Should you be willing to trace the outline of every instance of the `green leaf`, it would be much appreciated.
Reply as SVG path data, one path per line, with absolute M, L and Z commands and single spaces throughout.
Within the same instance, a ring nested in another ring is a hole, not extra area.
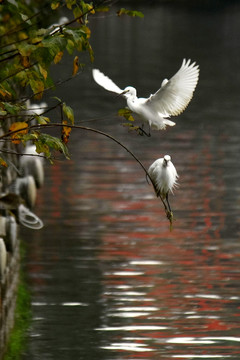
M 28 42 L 23 42 L 19 44 L 18 43 L 17 48 L 18 50 L 22 56 L 30 56 L 32 52 L 36 50 L 36 45 L 32 45 L 27 43 Z
M 68 150 L 65 144 L 59 139 L 48 134 L 41 133 L 36 144 L 36 151 L 39 153 L 43 152 L 49 158 L 51 157 L 51 153 L 50 149 L 58 151 L 64 154 L 64 156 L 68 159 L 70 158 Z
M 30 32 L 29 37 L 30 37 L 29 42 L 30 40 L 32 44 L 35 45 L 42 46 L 39 43 L 41 42 L 46 34 L 49 30 L 50 29 L 39 28 L 41 29 L 34 30 Z
M 66 4 L 68 9 L 72 9 L 72 6 L 76 4 L 76 0 L 66 0 Z
M 129 131 L 135 131 L 139 132 L 139 126 L 135 126 L 131 123 L 124 123 L 122 124 L 124 127 L 128 127 Z
M 56 10 L 60 5 L 60 2 L 57 0 L 53 1 L 52 0 L 51 6 L 52 10 Z
M 91 62 L 95 61 L 94 60 L 94 53 L 92 48 L 90 44 L 88 43 L 87 49 L 88 49 L 89 54 Z
M 3 99 L 8 99 L 8 100 L 12 98 L 12 95 L 16 94 L 15 93 L 15 92 L 7 81 L 5 81 L 1 84 L 0 85 L 0 97 L 5 98 Z
M 2 102 L 2 105 L 3 103 L 5 109 L 7 112 L 8 113 L 14 115 L 18 114 L 20 111 L 24 109 L 24 107 L 20 105 L 16 104 L 17 105 L 13 104 L 12 104 L 8 102 Z
M 35 118 L 39 124 L 44 125 L 48 123 L 49 121 L 50 123 L 50 119 L 47 117 L 39 115 L 36 115 Z
M 62 103 L 62 100 L 56 96 L 55 96 L 51 98 L 55 99 L 60 103 Z
M 3 111 L 0 107 L 0 116 L 4 116 L 8 114 L 7 113 L 4 109 Z
M 120 16 L 124 14 L 132 17 L 138 17 L 143 18 L 144 16 L 144 14 L 142 12 L 138 11 L 128 10 L 124 8 L 121 8 L 117 13 L 118 16 Z
M 118 114 L 119 116 L 123 116 L 126 120 L 130 121 L 134 121 L 134 119 L 132 115 L 132 111 L 130 109 L 126 108 L 122 109 L 120 109 L 118 110 Z
M 72 30 L 74 29 L 64 29 L 63 32 L 65 36 L 68 40 L 68 45 L 67 43 L 68 49 L 68 51 L 74 49 L 74 47 L 79 51 L 85 50 L 84 47 L 84 43 L 87 36 L 86 32 L 80 29 Z M 70 43 L 69 41 L 70 39 Z
M 82 9 L 83 13 L 85 14 L 89 12 L 91 13 L 95 13 L 95 11 L 92 4 L 90 3 L 89 5 L 89 3 L 82 0 L 80 2 Z
M 26 146 L 26 144 L 28 141 L 32 141 L 36 144 L 37 139 L 39 138 L 40 133 L 41 132 L 37 131 L 32 130 L 31 133 L 29 133 L 25 135 L 22 136 L 21 140 L 24 146 Z
M 52 53 L 49 48 L 45 47 L 38 47 L 32 54 L 35 60 L 39 62 L 43 68 L 48 68 L 52 62 L 56 54 L 55 55 L 53 54 Z
M 74 43 L 70 38 L 69 40 L 68 38 L 67 43 L 66 49 L 70 55 L 72 55 L 75 49 L 74 44 Z
M 107 6 L 106 6 L 102 5 L 104 6 L 99 6 L 94 10 L 97 12 L 107 12 L 111 9 Z
M 44 82 L 39 79 L 30 79 L 29 82 L 30 85 L 32 90 L 35 95 L 34 98 L 37 99 L 41 99 L 45 86 L 44 87 Z
M 42 41 L 42 44 L 44 48 L 48 48 L 48 49 L 50 53 L 53 58 L 61 51 L 64 51 L 66 47 L 67 43 L 67 40 L 61 35 L 57 34 L 55 35 L 47 38 Z
M 38 154 L 42 154 L 42 153 L 48 158 L 52 157 L 51 156 L 51 153 L 48 145 L 44 143 L 40 140 L 41 141 L 34 142 L 36 146 L 36 151 Z
M 80 18 L 81 17 L 83 13 L 82 14 L 82 9 L 78 6 L 74 8 L 76 9 L 73 10 L 73 14 L 75 18 L 76 20 L 76 18 Z
M 73 126 L 74 123 L 74 113 L 71 107 L 66 105 L 67 104 L 63 103 L 63 111 L 64 113 L 70 121 Z

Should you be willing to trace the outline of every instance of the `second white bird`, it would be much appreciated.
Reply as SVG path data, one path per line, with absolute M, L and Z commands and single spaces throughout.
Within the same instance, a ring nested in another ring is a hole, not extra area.
M 178 176 L 175 166 L 173 164 L 169 155 L 166 155 L 162 158 L 158 159 L 149 167 L 148 172 L 154 186 L 157 196 L 160 197 L 165 206 L 165 209 L 171 212 L 171 208 L 168 201 L 168 195 L 169 191 L 173 193 L 173 189 L 177 186 L 177 182 Z M 164 201 L 164 200 L 167 201 L 168 209 Z

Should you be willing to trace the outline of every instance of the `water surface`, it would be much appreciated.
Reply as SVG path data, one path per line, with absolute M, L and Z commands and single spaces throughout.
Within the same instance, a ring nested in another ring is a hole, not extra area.
M 141 9 L 145 14 L 144 20 L 111 16 L 92 20 L 92 44 L 95 51 L 95 65 L 112 78 L 121 87 L 128 85 L 136 86 L 140 96 L 146 96 L 158 89 L 163 79 L 174 74 L 185 56 L 200 63 L 200 81 L 192 101 L 187 110 L 175 120 L 177 125 L 162 132 L 153 132 L 150 138 L 138 136 L 127 131 L 115 115 L 118 108 L 125 106 L 123 101 L 104 91 L 93 82 L 89 64 L 82 76 L 58 89 L 58 96 L 63 97 L 75 110 L 77 122 L 100 129 L 115 136 L 133 151 L 146 167 L 165 154 L 171 155 L 180 176 L 179 187 L 170 198 L 175 217 L 174 228 L 171 233 L 160 201 L 155 198 L 153 189 L 147 184 L 143 170 L 126 151 L 110 140 L 90 132 L 74 132 L 70 148 L 72 156 L 70 161 L 59 160 L 52 166 L 46 165 L 46 185 L 39 193 L 36 211 L 46 226 L 39 232 L 23 231 L 27 245 L 26 268 L 32 295 L 33 320 L 25 360 L 140 359 L 144 360 L 195 359 L 240 359 L 240 276 L 239 211 L 240 207 L 239 166 L 239 107 L 239 57 L 240 9 L 238 5 L 210 12 L 170 8 L 157 6 Z M 59 65 L 63 76 L 68 73 L 67 65 Z

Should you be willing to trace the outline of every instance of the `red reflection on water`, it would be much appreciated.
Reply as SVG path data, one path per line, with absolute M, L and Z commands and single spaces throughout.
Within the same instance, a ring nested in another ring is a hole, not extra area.
M 235 318 L 240 315 L 238 290 L 239 286 L 239 264 L 240 260 L 239 247 L 227 243 L 221 234 L 226 227 L 227 213 L 224 197 L 218 195 L 218 189 L 222 189 L 221 195 L 225 192 L 226 186 L 222 176 L 220 151 L 213 156 L 211 152 L 211 137 L 207 136 L 199 154 L 184 154 L 186 163 L 180 164 L 180 176 L 181 185 L 174 196 L 170 195 L 170 201 L 174 210 L 175 219 L 172 233 L 169 229 L 169 225 L 160 201 L 154 197 L 153 190 L 143 181 L 139 181 L 139 172 L 135 170 L 135 163 L 127 161 L 126 167 L 132 170 L 126 174 L 119 172 L 121 161 L 116 161 L 109 166 L 108 158 L 100 163 L 88 160 L 79 162 L 76 173 L 71 177 L 73 163 L 58 163 L 49 169 L 51 184 L 51 200 L 48 188 L 43 190 L 43 195 L 49 202 L 47 223 L 53 226 L 53 232 L 64 230 L 67 225 L 70 233 L 75 230 L 77 236 L 76 242 L 81 244 L 82 228 L 89 234 L 93 228 L 101 241 L 97 248 L 95 260 L 103 272 L 101 301 L 106 305 L 105 311 L 102 315 L 104 325 L 113 326 L 135 325 L 164 326 L 164 330 L 151 330 L 111 331 L 105 336 L 109 343 L 124 342 L 126 337 L 134 338 L 134 342 L 144 344 L 154 352 L 130 352 L 132 358 L 139 358 L 168 359 L 171 355 L 191 353 L 208 354 L 229 354 L 240 353 L 236 348 L 237 342 L 230 345 L 225 341 L 213 341 L 213 344 L 177 343 L 168 343 L 171 339 L 193 337 L 200 340 L 205 337 L 216 337 L 238 336 L 240 325 Z M 32 245 L 33 259 L 51 259 L 53 267 L 58 265 L 58 256 L 46 255 L 43 247 Z M 31 271 L 39 275 L 32 280 L 35 284 L 46 281 L 41 278 L 42 267 L 36 264 L 31 266 Z M 129 317 L 121 316 L 121 307 L 130 307 L 137 309 L 125 312 Z M 129 357 L 129 351 L 114 350 L 122 358 Z M 218 161 L 217 178 L 212 176 L 212 166 Z M 88 154 L 96 143 L 90 142 L 84 151 Z M 134 318 L 134 312 L 138 311 L 142 314 Z M 157 308 L 153 311 L 144 309 L 144 307 Z M 106 147 L 107 154 L 112 152 Z M 67 237 L 59 241 L 68 241 Z M 187 162 L 188 169 L 184 171 Z M 56 217 L 58 221 L 56 230 Z

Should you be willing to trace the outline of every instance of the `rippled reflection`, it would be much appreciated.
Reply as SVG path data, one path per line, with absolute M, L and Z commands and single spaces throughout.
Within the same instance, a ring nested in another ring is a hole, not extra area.
M 139 359 L 146 360 L 193 359 L 223 359 L 240 360 L 239 289 L 240 285 L 239 158 L 239 117 L 240 109 L 239 94 L 240 72 L 237 73 L 239 53 L 239 6 L 222 8 L 217 13 L 161 7 L 146 8 L 144 23 L 126 17 L 117 22 L 115 16 L 103 21 L 99 19 L 93 23 L 93 46 L 96 50 L 96 66 L 113 78 L 121 86 L 131 79 L 131 84 L 142 90 L 141 96 L 147 96 L 159 82 L 157 73 L 171 74 L 183 57 L 191 57 L 199 61 L 201 69 L 199 86 L 188 110 L 177 120 L 177 126 L 165 132 L 152 134 L 151 138 L 139 137 L 134 134 L 126 134 L 126 129 L 119 125 L 120 120 L 114 116 L 114 111 L 122 106 L 121 102 L 93 85 L 90 73 L 87 69 L 78 84 L 65 84 L 58 96 L 75 108 L 77 121 L 101 116 L 102 120 L 94 125 L 112 134 L 137 154 L 147 168 L 156 158 L 168 153 L 172 156 L 180 177 L 180 186 L 171 197 L 171 204 L 174 211 L 174 228 L 171 233 L 161 204 L 146 181 L 145 176 L 134 160 L 115 144 L 95 134 L 72 134 L 72 161 L 57 161 L 54 166 L 46 167 L 46 185 L 39 195 L 37 213 L 45 223 L 45 228 L 33 234 L 25 230 L 24 236 L 27 240 L 27 252 L 26 267 L 33 296 L 33 320 L 26 360 L 120 360 Z

